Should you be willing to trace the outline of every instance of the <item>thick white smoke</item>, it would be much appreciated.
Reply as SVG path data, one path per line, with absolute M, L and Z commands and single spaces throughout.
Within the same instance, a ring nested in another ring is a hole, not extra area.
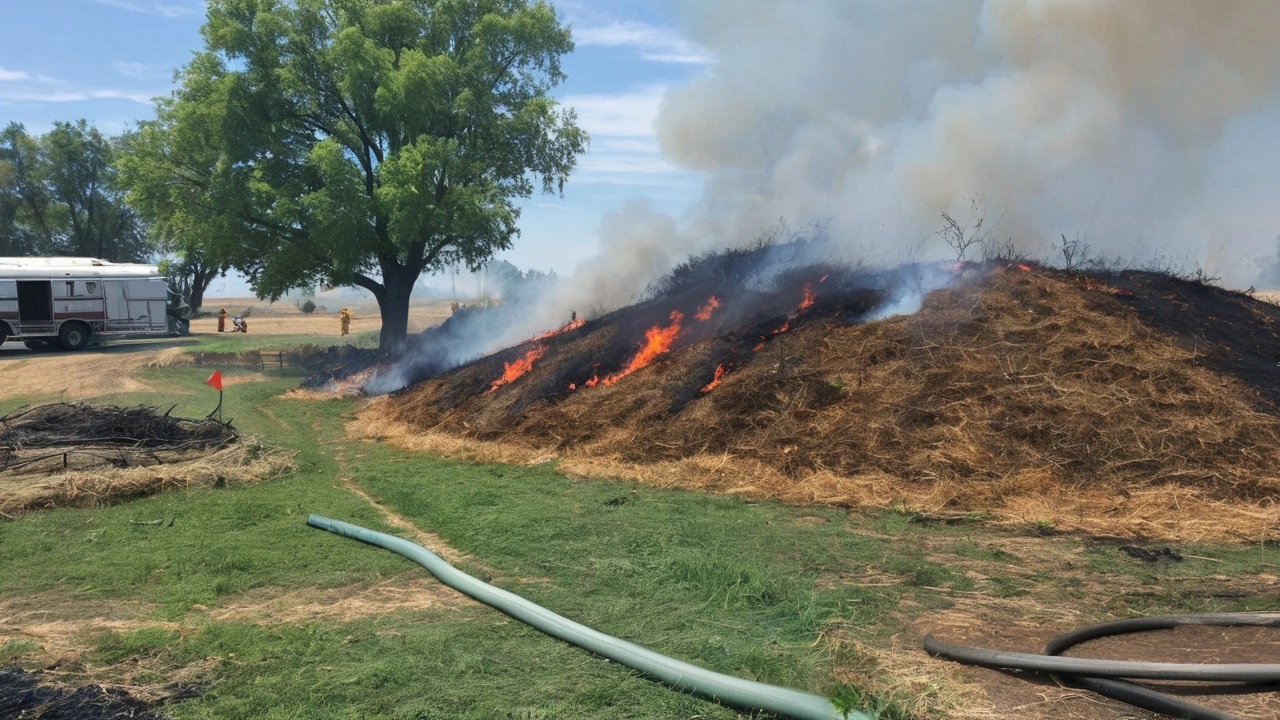
M 1061 236 L 1084 238 L 1105 259 L 1204 271 L 1238 287 L 1278 276 L 1276 242 L 1280 219 L 1280 5 L 1275 0 L 682 0 L 672 3 L 688 37 L 708 50 L 711 61 L 698 78 L 666 95 L 655 128 L 666 159 L 706 175 L 706 188 L 684 217 L 672 219 L 637 201 L 604 216 L 600 254 L 500 333 L 477 327 L 455 345 L 459 361 L 509 345 L 566 321 L 571 309 L 589 318 L 634 301 L 646 286 L 691 254 L 744 242 L 767 233 L 781 218 L 796 228 L 827 218 L 836 241 L 821 250 L 872 263 L 952 258 L 937 232 L 943 210 L 967 226 L 977 223 L 1036 259 L 1053 260 L 1051 245 Z M 885 312 L 910 312 L 920 300 L 914 291 Z
M 1155 254 L 1202 267 L 1234 284 L 1247 285 L 1275 255 L 1271 240 L 1280 229 L 1280 173 L 1280 8 L 1274 0 L 805 0 L 696 0 L 676 6 L 688 31 L 715 59 L 700 78 L 667 96 L 657 130 L 668 159 L 708 174 L 707 195 L 691 217 L 698 236 L 741 237 L 784 217 L 797 221 L 825 215 L 854 237 L 887 248 L 931 235 L 944 209 L 971 223 L 970 200 L 978 199 L 994 232 L 1041 258 L 1059 235 L 1086 235 L 1096 251 L 1142 262 Z

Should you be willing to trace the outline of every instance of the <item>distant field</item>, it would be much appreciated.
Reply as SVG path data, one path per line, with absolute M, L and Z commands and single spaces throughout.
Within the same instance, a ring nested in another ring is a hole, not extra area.
M 201 312 L 215 315 L 223 307 L 232 315 L 248 313 L 249 334 L 341 336 L 338 313 L 342 305 L 322 297 L 316 300 L 317 308 L 312 314 L 304 314 L 294 304 L 284 301 L 271 303 L 253 298 L 207 298 Z M 413 302 L 410 309 L 409 333 L 419 332 L 448 318 L 451 313 L 449 300 L 422 300 Z M 377 305 L 373 303 L 347 305 L 355 315 L 350 330 L 354 333 L 380 332 L 381 324 Z M 192 321 L 191 330 L 193 334 L 217 333 L 217 317 L 201 317 Z M 230 330 L 230 319 L 226 327 Z
M 25 397 L 55 397 L 61 399 L 81 399 L 122 392 L 148 392 L 153 387 L 137 375 L 143 368 L 182 365 L 190 351 L 229 353 L 258 349 L 280 350 L 307 344 L 326 345 L 351 344 L 363 347 L 376 347 L 381 324 L 376 305 L 351 305 L 354 316 L 349 335 L 342 336 L 336 307 L 327 307 L 306 315 L 289 302 L 270 303 L 253 298 L 217 298 L 205 303 L 214 313 L 224 306 L 231 315 L 248 311 L 249 333 L 218 333 L 216 316 L 193 319 L 189 337 L 136 340 L 109 340 L 75 353 L 52 348 L 32 352 L 16 340 L 0 345 L 0 400 Z M 408 331 L 413 334 L 447 319 L 451 313 L 448 301 L 432 300 L 412 304 Z

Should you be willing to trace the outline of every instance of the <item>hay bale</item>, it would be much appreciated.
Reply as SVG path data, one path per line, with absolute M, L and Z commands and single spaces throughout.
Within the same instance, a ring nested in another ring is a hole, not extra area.
M 450 455 L 444 436 L 458 437 L 457 456 L 473 455 L 476 440 L 527 450 L 533 456 L 555 453 L 566 470 L 753 497 L 852 507 L 907 507 L 931 513 L 981 513 L 995 521 L 1120 536 L 1194 540 L 1259 540 L 1280 538 L 1280 511 L 1272 500 L 1280 490 L 1280 418 L 1244 380 L 1204 364 L 1204 351 L 1150 325 L 1121 299 L 1056 273 L 997 272 L 929 295 L 919 313 L 865 324 L 846 324 L 815 314 L 756 353 L 747 347 L 716 389 L 683 405 L 673 400 L 687 378 L 701 382 L 713 365 L 704 343 L 686 347 L 613 386 L 532 398 L 527 393 L 560 378 L 560 363 L 589 367 L 592 357 L 571 358 L 568 343 L 503 392 L 457 396 L 485 363 L 475 363 L 379 402 L 369 423 L 401 422 L 434 439 L 427 446 Z M 1232 323 L 1261 323 L 1246 303 Z M 593 347 L 589 333 L 574 339 L 575 346 Z

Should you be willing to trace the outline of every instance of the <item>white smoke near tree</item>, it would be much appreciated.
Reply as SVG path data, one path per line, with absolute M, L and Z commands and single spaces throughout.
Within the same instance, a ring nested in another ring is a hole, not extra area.
M 1280 210 L 1280 6 L 1274 0 L 683 0 L 672 3 L 684 31 L 711 59 L 700 76 L 664 96 L 655 129 L 665 159 L 704 176 L 705 189 L 680 219 L 656 211 L 643 202 L 631 202 L 602 218 L 599 254 L 500 327 L 456 323 L 442 368 L 518 342 L 567 321 L 572 311 L 589 318 L 637 300 L 650 284 L 690 255 L 750 242 L 786 222 L 800 228 L 828 219 L 829 242 L 812 244 L 818 261 L 885 262 L 955 258 L 939 233 L 943 211 L 969 229 L 980 220 L 994 240 L 1008 240 L 1031 258 L 1049 260 L 1059 237 L 1078 238 L 1105 259 L 1204 273 L 1241 288 L 1275 275 Z M 886 312 L 913 312 L 927 286 L 905 291 Z

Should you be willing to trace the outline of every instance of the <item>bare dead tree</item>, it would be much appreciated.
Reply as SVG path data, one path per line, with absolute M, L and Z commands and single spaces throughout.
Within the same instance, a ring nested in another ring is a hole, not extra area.
M 1010 236 L 1003 240 L 998 240 L 991 238 L 981 243 L 981 248 L 984 261 L 1003 263 L 1013 263 L 1027 260 L 1027 255 Z
M 1061 235 L 1062 241 L 1061 245 L 1054 245 L 1055 249 L 1061 253 L 1063 261 L 1063 270 L 1074 271 L 1082 268 L 1089 263 L 1089 259 L 1091 248 L 1087 241 L 1077 233 L 1074 239 L 1068 240 L 1063 232 Z
M 956 260 L 961 261 L 966 260 L 969 248 L 979 243 L 978 232 L 982 224 L 982 219 L 978 220 L 976 225 L 972 228 L 963 225 L 956 220 L 946 211 L 942 211 L 941 215 L 945 226 L 937 233 L 943 240 L 956 254 Z
M 985 219 L 985 212 L 978 199 L 971 199 L 970 204 L 972 217 L 976 218 L 976 222 L 971 226 L 964 225 L 957 221 L 947 210 L 941 213 L 944 224 L 943 228 L 936 233 L 956 253 L 957 261 L 964 261 L 969 259 L 968 254 L 970 248 L 976 246 L 981 248 L 992 243 L 992 237 L 989 230 L 983 230 Z

